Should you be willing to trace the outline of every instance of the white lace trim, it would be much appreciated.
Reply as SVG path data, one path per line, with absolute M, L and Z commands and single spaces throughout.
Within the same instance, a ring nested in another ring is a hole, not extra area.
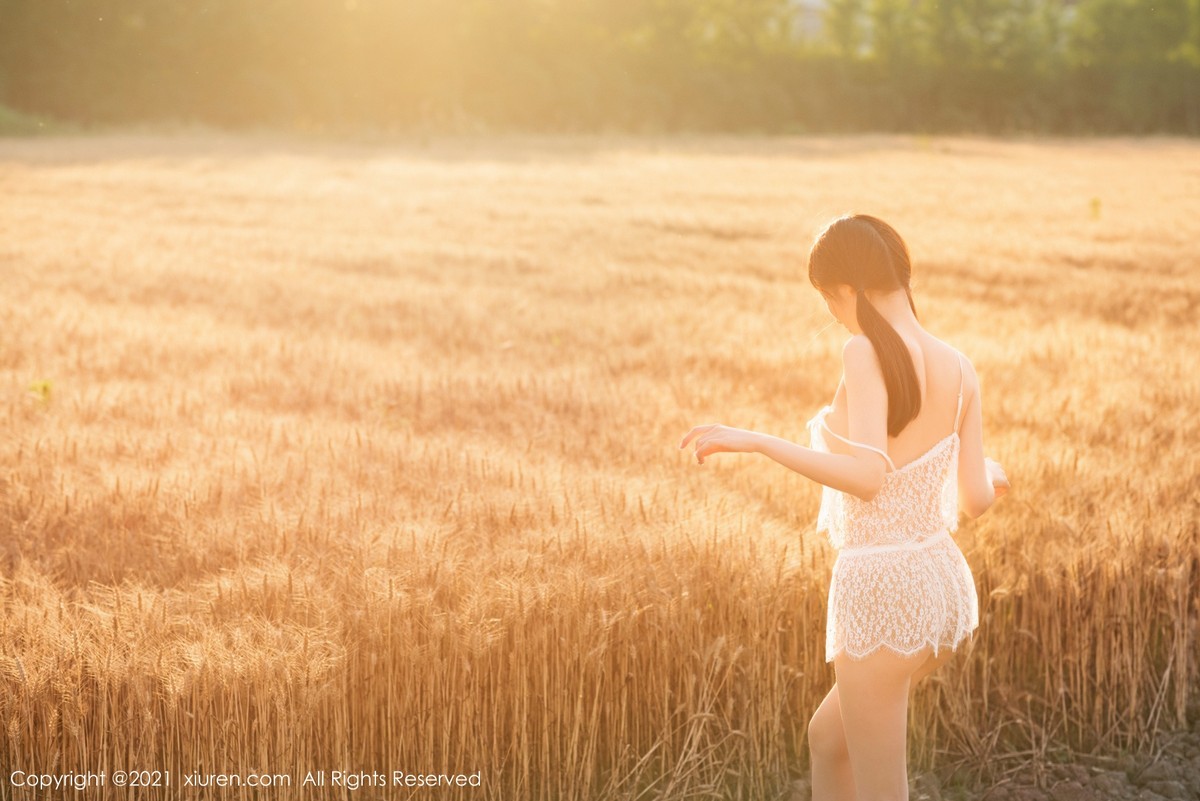
M 976 628 L 972 628 L 953 641 L 941 642 L 932 639 L 910 650 L 899 649 L 886 642 L 880 642 L 860 653 L 846 646 L 839 647 L 832 653 L 827 655 L 827 663 L 833 661 L 837 655 L 844 652 L 853 660 L 861 661 L 877 651 L 886 649 L 901 656 L 908 657 L 912 656 L 927 648 L 932 647 L 934 656 L 938 655 L 939 649 L 944 648 L 957 653 L 960 645 L 965 641 L 972 640 Z

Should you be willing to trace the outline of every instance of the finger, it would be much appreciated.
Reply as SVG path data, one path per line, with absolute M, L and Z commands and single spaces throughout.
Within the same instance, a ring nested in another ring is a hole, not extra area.
M 691 439 L 699 434 L 708 430 L 713 426 L 709 425 L 700 425 L 692 428 L 685 436 L 680 444 L 680 449 L 684 448 Z

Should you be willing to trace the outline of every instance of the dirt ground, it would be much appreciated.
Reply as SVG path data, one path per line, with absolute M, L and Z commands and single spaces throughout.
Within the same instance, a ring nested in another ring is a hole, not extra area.
M 1121 757 L 1086 756 L 1071 764 L 1034 765 L 997 784 L 968 790 L 944 787 L 935 774 L 927 773 L 910 777 L 910 801 L 1067 801 L 1156 801 L 1200 799 L 1200 716 L 1193 721 L 1191 730 L 1171 733 L 1163 738 L 1160 754 L 1155 758 L 1139 760 L 1129 754 Z M 809 779 L 794 782 L 788 801 L 809 801 L 812 797 Z

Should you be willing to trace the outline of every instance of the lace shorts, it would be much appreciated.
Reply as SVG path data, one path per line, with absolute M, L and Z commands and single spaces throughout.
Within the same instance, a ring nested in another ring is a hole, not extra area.
M 826 639 L 826 662 L 832 662 L 836 654 L 844 650 L 856 661 L 883 647 L 903 655 L 912 655 L 930 646 L 935 654 L 944 647 L 956 650 L 961 641 L 978 627 L 979 604 L 973 576 L 962 552 L 946 530 L 919 542 L 841 548 L 833 568 L 827 610 Z

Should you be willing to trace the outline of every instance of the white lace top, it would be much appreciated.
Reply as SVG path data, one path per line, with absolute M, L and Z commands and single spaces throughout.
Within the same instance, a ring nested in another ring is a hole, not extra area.
M 834 407 L 827 404 L 809 423 L 811 448 L 830 453 L 826 432 L 856 447 L 871 449 L 883 455 L 891 468 L 877 494 L 869 502 L 824 485 L 817 521 L 817 532 L 826 531 L 833 547 L 839 551 L 831 585 L 828 611 L 826 655 L 828 662 L 844 647 L 853 658 L 862 658 L 882 645 L 909 655 L 928 645 L 956 647 L 961 638 L 978 626 L 978 603 L 973 578 L 962 553 L 949 535 L 958 529 L 957 475 L 960 440 L 957 432 L 962 406 L 961 377 L 954 430 L 909 464 L 897 468 L 885 451 L 841 437 L 830 429 L 824 419 Z
M 956 430 L 944 438 L 920 457 L 897 470 L 888 458 L 893 470 L 885 474 L 883 485 L 870 502 L 823 484 L 821 505 L 818 513 L 817 532 L 826 531 L 832 546 L 837 549 L 855 546 L 907 542 L 948 529 L 951 533 L 957 530 L 958 518 L 957 495 L 958 434 Z M 828 404 L 809 423 L 812 448 L 831 453 L 822 433 L 822 427 L 837 437 L 827 426 L 824 418 L 834 407 Z

